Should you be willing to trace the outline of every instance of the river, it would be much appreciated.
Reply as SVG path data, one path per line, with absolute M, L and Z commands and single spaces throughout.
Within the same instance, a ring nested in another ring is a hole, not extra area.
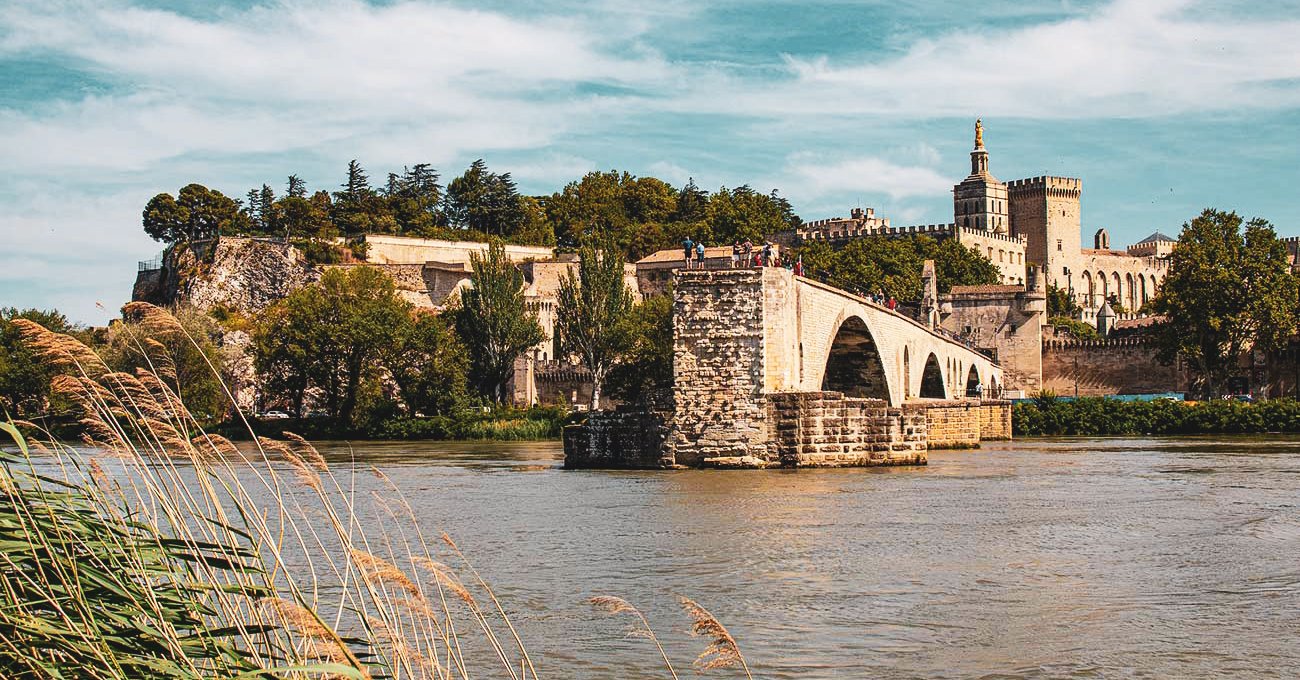
M 704 641 L 689 638 L 675 594 L 689 595 L 711 610 L 734 634 L 758 678 L 930 678 L 1193 677 L 1280 678 L 1300 675 L 1300 438 L 1063 439 L 990 443 L 979 451 L 933 452 L 927 467 L 780 471 L 564 471 L 559 443 L 370 443 L 355 445 L 356 458 L 384 470 L 408 495 L 423 523 L 453 534 L 510 610 L 544 678 L 667 678 L 646 640 L 623 637 L 621 625 L 584 604 L 590 595 L 616 594 L 641 607 L 661 636 L 682 677 Z M 339 463 L 349 453 L 334 443 L 321 448 Z

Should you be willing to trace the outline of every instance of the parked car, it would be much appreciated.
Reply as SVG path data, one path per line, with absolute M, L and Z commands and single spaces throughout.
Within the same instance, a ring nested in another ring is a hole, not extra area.
M 288 419 L 292 417 L 286 412 L 278 410 L 270 410 L 257 415 L 262 419 Z

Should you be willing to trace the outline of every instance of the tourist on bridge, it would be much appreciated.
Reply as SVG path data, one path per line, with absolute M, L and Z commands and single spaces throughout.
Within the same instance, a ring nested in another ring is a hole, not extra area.
M 701 242 L 696 243 L 697 264 L 697 268 L 702 269 L 704 268 L 705 254 L 706 250 L 705 245 Z
M 731 268 L 738 268 L 740 260 L 741 250 L 741 244 L 739 240 L 735 240 L 733 244 L 731 256 Z
M 795 276 L 804 276 L 804 271 L 801 254 L 796 261 L 793 266 L 793 272 Z
M 694 243 L 691 237 L 687 236 L 682 243 L 684 248 L 685 260 L 685 265 L 687 269 L 691 269 L 691 262 L 695 244 Z
M 897 300 L 891 295 L 888 300 L 887 304 L 888 310 L 895 311 L 897 307 Z
M 762 260 L 763 266 L 772 266 L 772 244 L 766 241 L 762 251 Z
M 742 245 L 743 261 L 746 266 L 752 266 L 753 244 L 750 239 L 746 238 Z

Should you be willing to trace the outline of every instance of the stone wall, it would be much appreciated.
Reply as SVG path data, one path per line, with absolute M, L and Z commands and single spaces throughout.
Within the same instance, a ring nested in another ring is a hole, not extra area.
M 927 429 L 928 449 L 948 449 L 975 448 L 979 446 L 980 438 L 980 408 L 977 402 L 953 402 L 945 404 L 931 404 L 924 410 Z
M 923 406 L 889 407 L 885 400 L 847 397 L 839 392 L 802 392 L 770 394 L 768 403 L 774 435 L 774 443 L 779 464 L 789 467 L 830 467 L 896 465 L 922 465 L 927 462 L 926 413 Z
M 996 286 L 957 287 L 949 294 L 941 297 L 946 312 L 941 326 L 951 333 L 967 339 L 978 347 L 992 349 L 1003 371 L 1003 388 L 1033 393 L 1041 390 L 1042 380 L 1041 346 L 1042 340 L 1042 326 L 1046 309 L 1045 294 L 1042 290 Z M 964 393 L 967 376 L 959 376 L 961 389 L 956 395 Z
M 431 261 L 446 263 L 470 263 L 470 253 L 486 253 L 488 243 L 424 239 L 367 233 L 363 238 L 368 245 L 367 260 L 377 264 L 420 264 Z M 529 259 L 542 260 L 553 256 L 554 248 L 542 246 L 527 246 L 509 244 L 504 246 L 505 253 L 513 262 L 522 262 Z
M 1005 400 L 986 400 L 978 407 L 979 419 L 979 435 L 981 441 L 1012 440 L 1012 402 Z
M 678 463 L 695 466 L 704 464 L 710 458 L 751 459 L 774 463 L 775 455 L 768 450 L 769 426 L 765 390 L 763 269 L 680 271 L 676 276 L 673 317 L 674 329 L 674 372 L 673 401 L 676 405 L 669 445 Z
M 647 469 L 674 467 L 672 457 L 665 455 L 664 441 L 668 434 L 667 417 L 662 414 L 631 409 L 620 410 L 591 412 L 583 424 L 566 426 L 563 433 L 565 456 L 564 468 Z
M 1092 396 L 1102 396 L 1120 394 L 1146 394 L 1168 392 L 1186 392 L 1190 385 L 1188 373 L 1179 364 L 1163 365 L 1157 360 L 1155 345 L 1140 338 L 1087 341 L 1046 340 L 1042 342 L 1043 390 L 1052 392 L 1060 396 L 1076 396 Z

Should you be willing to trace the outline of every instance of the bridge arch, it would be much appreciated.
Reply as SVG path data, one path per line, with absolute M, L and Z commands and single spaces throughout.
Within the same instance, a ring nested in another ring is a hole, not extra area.
M 946 392 L 942 370 L 937 357 L 934 353 L 929 353 L 921 377 L 921 383 L 918 396 L 922 398 L 946 399 Z
M 981 385 L 980 376 L 976 365 L 971 364 L 966 381 L 965 390 L 966 396 L 974 396 L 978 394 L 977 390 Z
M 837 391 L 853 397 L 868 397 L 890 401 L 890 389 L 888 377 L 880 351 L 871 332 L 862 318 L 855 315 L 844 318 L 839 324 L 826 358 L 821 389 L 825 391 Z

